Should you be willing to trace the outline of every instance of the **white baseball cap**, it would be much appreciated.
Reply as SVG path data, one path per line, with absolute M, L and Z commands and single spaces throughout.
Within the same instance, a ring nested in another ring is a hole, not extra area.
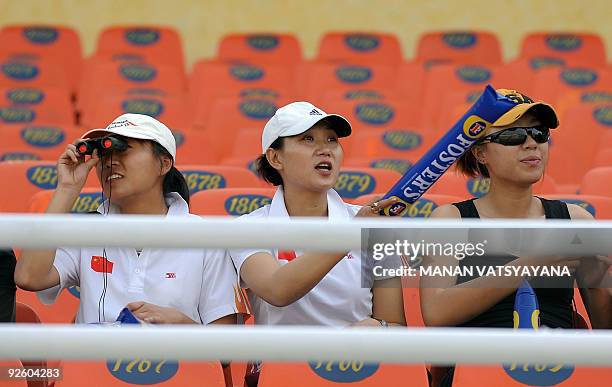
M 128 113 L 118 117 L 104 129 L 94 129 L 89 131 L 82 135 L 82 138 L 94 138 L 103 136 L 111 133 L 130 138 L 149 140 L 159 143 L 163 147 L 169 152 L 176 163 L 176 144 L 174 136 L 168 127 L 154 118 L 146 115 Z
M 265 153 L 275 140 L 281 137 L 285 137 L 297 135 L 303 133 L 311 128 L 321 120 L 325 120 L 331 123 L 331 128 L 336 131 L 339 137 L 345 137 L 350 135 L 352 130 L 350 124 L 345 118 L 340 115 L 334 114 L 327 114 L 322 110 L 307 102 L 293 102 L 278 109 L 273 116 L 265 125 L 262 135 L 262 153 Z

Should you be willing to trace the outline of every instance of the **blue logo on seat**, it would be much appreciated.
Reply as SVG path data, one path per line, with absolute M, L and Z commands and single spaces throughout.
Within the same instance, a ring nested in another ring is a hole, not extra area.
M 29 182 L 42 189 L 55 189 L 57 185 L 57 171 L 55 165 L 42 165 L 38 166 L 30 167 L 26 172 L 26 176 Z
M 183 132 L 176 130 L 172 130 L 172 133 L 175 139 L 176 147 L 178 148 L 184 144 L 185 140 L 185 136 Z
M 23 33 L 26 39 L 32 43 L 41 45 L 50 44 L 56 41 L 59 34 L 56 28 L 42 27 L 30 27 L 28 28 L 24 28 Z
M 320 377 L 327 380 L 338 383 L 348 383 L 357 382 L 369 378 L 378 370 L 380 365 L 377 363 L 366 363 L 359 361 L 314 361 L 308 363 L 312 371 Z
M 7 123 L 21 123 L 30 122 L 34 120 L 36 115 L 35 111 L 30 109 L 25 108 L 11 107 L 4 107 L 0 109 L 0 121 Z
M 121 105 L 123 113 L 133 113 L 147 115 L 153 117 L 157 117 L 163 113 L 164 109 L 164 105 L 160 101 L 149 99 L 130 99 L 122 101 Z
M 236 216 L 240 216 L 254 211 L 266 205 L 271 203 L 271 198 L 267 196 L 261 195 L 252 195 L 245 194 L 241 195 L 235 195 L 230 197 L 225 200 L 224 206 L 225 210 L 228 215 Z
M 472 33 L 445 33 L 442 37 L 443 42 L 450 47 L 458 49 L 462 49 L 469 48 L 473 46 L 477 43 L 477 36 Z
M 44 92 L 40 89 L 24 88 L 20 88 L 18 89 L 11 89 L 6 92 L 6 98 L 15 104 L 38 104 L 42 102 L 45 96 Z
M 602 91 L 594 91 L 592 92 L 586 92 L 582 93 L 581 97 L 581 101 L 584 102 L 592 103 L 605 102 L 612 102 L 612 92 Z
M 597 108 L 593 111 L 594 117 L 596 121 L 604 125 L 608 126 L 612 126 L 612 105 L 608 105 L 610 106 L 605 106 Z
M 349 90 L 351 91 L 347 91 L 344 95 L 344 98 L 349 100 L 364 99 L 382 99 L 385 97 L 377 91 L 373 90 Z
M 562 80 L 567 84 L 573 86 L 579 86 L 577 87 L 587 86 L 591 85 L 597 81 L 598 77 L 597 73 L 591 70 L 585 69 L 564 69 L 560 74 Z
M 548 35 L 545 39 L 547 46 L 553 50 L 567 52 L 576 50 L 580 48 L 582 44 L 582 39 L 578 36 L 567 34 L 560 34 L 556 35 Z
M 486 82 L 490 80 L 492 75 L 491 71 L 484 67 L 476 66 L 464 66 L 456 69 L 456 75 L 462 80 L 469 83 L 481 83 Z
M 192 195 L 197 192 L 210 189 L 225 188 L 226 186 L 226 182 L 225 178 L 221 175 L 217 173 L 210 172 L 203 170 L 189 170 L 185 171 L 181 171 L 187 183 L 189 189 L 190 195 Z
M 536 70 L 541 68 L 555 66 L 561 67 L 565 66 L 565 62 L 562 58 L 546 57 L 536 57 L 529 60 L 531 68 L 536 69 Z
M 125 64 L 120 66 L 119 70 L 121 75 L 126 79 L 130 81 L 142 83 L 151 81 L 155 78 L 157 74 L 157 70 L 153 67 L 148 65 L 140 64 Z
M 247 88 L 241 90 L 239 94 L 241 98 L 270 98 L 274 99 L 279 97 L 279 93 L 275 90 L 263 88 Z
M 278 47 L 279 41 L 278 37 L 271 35 L 254 35 L 247 37 L 247 44 L 252 48 L 259 51 L 269 51 Z
M 261 79 L 264 75 L 264 70 L 259 67 L 248 65 L 236 65 L 229 68 L 230 75 L 234 78 L 241 81 L 255 81 Z
M 362 121 L 374 125 L 382 125 L 386 124 L 393 119 L 395 113 L 393 107 L 385 104 L 379 103 L 363 103 L 356 106 L 355 109 L 356 116 Z
M 45 127 L 34 126 L 30 127 L 26 127 L 22 129 L 20 134 L 22 139 L 27 143 L 35 147 L 46 148 L 50 148 L 58 145 L 64 141 L 65 137 L 64 131 L 62 129 L 54 127 Z
M 411 150 L 416 148 L 420 146 L 422 142 L 422 137 L 417 133 L 409 131 L 398 130 L 396 131 L 391 131 L 385 132 L 382 136 L 382 142 L 391 148 L 401 151 Z
M 154 44 L 158 42 L 160 38 L 160 34 L 158 30 L 154 29 L 132 29 L 125 31 L 124 36 L 127 42 L 133 45 L 141 46 L 145 46 Z
M 31 80 L 35 78 L 39 75 L 39 70 L 37 66 L 30 64 L 23 63 L 19 62 L 9 62 L 2 64 L 2 72 L 9 78 L 20 81 L 24 81 Z
M 531 386 L 555 386 L 570 378 L 574 371 L 574 366 L 538 364 L 513 364 L 503 366 L 504 371 L 513 379 L 518 382 Z
M 344 40 L 346 45 L 353 50 L 361 52 L 368 52 L 374 50 L 378 48 L 380 44 L 380 39 L 374 35 L 358 34 L 353 35 L 349 35 L 345 36 Z
M 149 385 L 161 383 L 170 379 L 176 375 L 179 369 L 179 363 L 175 361 L 167 360 L 160 361 L 144 359 L 120 359 L 118 360 L 108 360 L 106 364 L 108 371 L 116 378 L 126 383 L 140 385 Z
M 96 211 L 103 202 L 102 194 L 99 192 L 94 193 L 80 193 L 71 210 L 71 213 L 87 213 Z
M 277 109 L 276 104 L 266 100 L 247 100 L 240 102 L 239 107 L 240 112 L 249 118 L 259 120 L 266 120 L 272 117 L 275 113 Z
M 354 198 L 374 192 L 376 188 L 376 181 L 375 177 L 367 173 L 355 171 L 341 171 L 334 188 L 342 198 Z
M 398 172 L 402 175 L 408 171 L 408 170 L 413 164 L 409 161 L 401 159 L 377 159 L 372 161 L 369 165 L 370 168 L 381 169 L 386 169 Z
M 37 155 L 32 153 L 20 152 L 11 152 L 0 155 L 0 161 L 14 161 L 35 160 L 40 160 L 41 158 Z
M 365 82 L 371 79 L 372 75 L 372 72 L 370 68 L 363 66 L 344 66 L 336 69 L 335 73 L 338 79 L 344 82 L 353 84 L 357 84 Z

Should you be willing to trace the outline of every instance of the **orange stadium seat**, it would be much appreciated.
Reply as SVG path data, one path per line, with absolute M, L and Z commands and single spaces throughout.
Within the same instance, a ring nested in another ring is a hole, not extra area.
M 192 121 L 186 98 L 183 96 L 160 96 L 156 95 L 150 96 L 138 93 L 139 94 L 113 95 L 101 96 L 99 100 L 94 104 L 90 104 L 87 110 L 83 111 L 81 118 L 81 125 L 88 127 L 104 127 L 115 118 L 124 113 L 135 113 L 148 115 L 153 117 L 162 122 L 171 128 L 186 128 L 190 127 Z
M 226 166 L 194 165 L 180 165 L 176 168 L 182 172 L 188 184 L 191 195 L 204 190 L 222 188 L 241 188 L 262 187 L 260 180 L 247 169 L 238 167 Z
M 563 94 L 557 98 L 557 102 L 555 108 L 561 119 L 562 119 L 567 111 L 574 106 L 582 104 L 612 104 L 612 88 L 605 89 L 600 89 L 583 91 L 577 90 Z
M 101 189 L 98 187 L 86 187 L 81 192 L 72 207 L 71 213 L 86 213 L 95 212 L 102 203 L 104 198 Z M 54 190 L 45 190 L 36 193 L 32 196 L 30 201 L 29 212 L 36 213 L 44 213 L 48 206 L 54 193 Z
M 397 70 L 394 66 L 382 65 L 346 64 L 335 64 L 321 63 L 308 66 L 306 73 L 303 78 L 305 87 L 304 94 L 310 100 L 317 101 L 327 96 L 329 92 L 336 94 L 346 95 L 348 92 L 362 90 L 375 91 L 388 96 L 393 96 L 391 91 L 397 88 L 396 84 L 397 80 Z
M 195 126 L 194 130 L 205 130 L 209 135 L 213 146 L 220 150 L 220 154 L 225 154 L 229 153 L 233 143 L 238 140 L 237 135 L 238 131 L 242 129 L 253 129 L 261 133 L 261 131 L 267 122 L 275 113 L 278 108 L 284 105 L 287 101 L 276 101 L 265 99 L 251 99 L 230 98 L 217 101 L 213 106 L 209 118 L 205 119 L 196 112 Z M 262 143 L 259 139 L 258 143 Z
M 580 193 L 584 195 L 596 195 L 608 197 L 612 197 L 612 167 L 598 167 L 590 170 L 585 174 L 580 185 Z
M 400 179 L 401 175 L 393 170 L 366 168 L 356 168 L 346 167 L 341 169 L 338 179 L 334 188 L 343 199 L 354 199 L 360 196 L 377 192 L 386 192 Z
M 63 380 L 56 382 L 56 387 L 81 387 L 95 381 L 96 386 L 132 386 L 153 384 L 157 386 L 175 386 L 179 387 L 193 385 L 195 380 L 202 385 L 213 387 L 225 387 L 223 372 L 220 363 L 191 362 L 166 360 L 162 361 L 143 359 L 120 359 L 100 362 L 62 361 L 63 371 Z M 109 329 L 101 326 L 100 329 Z
M 28 212 L 31 197 L 37 192 L 44 190 L 54 189 L 57 184 L 57 175 L 55 161 L 19 161 L 17 162 L 0 162 L 0 181 L 11 182 L 5 185 L 4 189 L 0 190 L 0 208 L 6 212 Z M 86 183 L 86 187 L 98 187 L 99 183 L 94 170 L 92 170 Z
M 515 364 L 514 370 L 510 364 L 507 371 L 501 366 L 469 366 L 457 365 L 455 371 L 453 382 L 453 387 L 462 387 L 485 386 L 493 385 L 497 387 L 523 387 L 527 385 L 566 387 L 608 387 L 612 377 L 612 368 L 575 367 L 570 366 L 554 365 Z
M 258 387 L 282 387 L 286 386 L 299 387 L 312 387 L 339 386 L 349 384 L 356 387 L 377 386 L 393 387 L 395 386 L 428 387 L 428 381 L 425 367 L 417 365 L 412 366 L 394 365 L 348 361 L 332 362 L 322 361 L 315 361 L 308 364 L 300 363 L 284 363 L 280 364 L 272 363 L 264 363 L 259 380 Z
M 257 158 L 261 153 L 261 130 L 255 129 L 240 129 L 237 133 L 233 140 L 228 144 L 230 147 L 229 149 L 225 148 L 223 150 L 225 155 L 224 160 L 231 159 L 249 158 L 253 160 Z
M 298 64 L 303 61 L 300 43 L 295 35 L 291 34 L 266 33 L 256 34 L 241 34 L 237 33 L 224 36 L 219 43 L 218 53 L 217 58 L 222 61 L 233 62 L 260 63 L 293 66 Z
M 603 167 L 612 166 L 612 150 L 608 147 L 603 148 L 605 149 L 600 149 L 595 158 L 595 160 L 593 164 L 593 167 Z
M 52 60 L 48 59 L 43 59 L 13 58 L 4 56 L 0 56 L 0 87 L 23 88 L 55 88 L 65 90 L 71 90 L 71 86 L 67 79 L 67 76 L 62 67 Z
M 184 164 L 208 164 L 212 165 L 218 163 L 220 159 L 220 151 L 212 146 L 213 141 L 210 138 L 208 133 L 200 131 L 195 131 L 190 129 L 186 130 L 174 128 L 171 128 L 174 135 L 177 147 L 177 162 Z
M 343 166 L 348 168 L 355 167 L 364 167 L 376 169 L 386 169 L 390 170 L 395 171 L 402 175 L 406 173 L 410 168 L 414 164 L 410 161 L 405 159 L 397 158 L 371 157 L 373 158 L 355 158 L 345 159 Z
M 195 64 L 189 83 L 189 91 L 191 102 L 196 112 L 196 122 L 206 119 L 211 107 L 218 98 L 225 98 L 269 99 L 274 101 L 293 97 L 296 91 L 296 82 L 294 70 L 286 66 L 257 64 L 235 64 L 212 62 L 203 60 Z
M 570 32 L 564 33 L 542 32 L 528 34 L 523 40 L 519 57 L 524 59 L 531 60 L 535 58 L 551 58 L 561 60 L 564 65 L 577 65 L 602 66 L 606 64 L 606 58 L 604 42 L 601 37 L 595 34 Z
M 16 306 L 16 323 L 37 324 L 41 323 L 41 321 L 35 310 L 34 310 L 28 305 L 17 301 Z M 21 360 L 24 367 L 43 368 L 47 367 L 47 360 Z M 42 380 L 28 380 L 28 387 L 47 387 L 47 377 Z
M 83 74 L 80 85 L 78 105 L 79 111 L 88 110 L 91 104 L 96 103 L 102 95 L 136 93 L 152 95 L 182 95 L 187 92 L 185 79 L 183 73 L 175 67 L 164 65 L 156 65 L 148 63 L 127 63 L 103 61 L 93 59 L 84 63 Z
M 64 125 L 70 125 L 74 124 L 75 118 L 71 105 L 67 104 L 64 108 L 51 106 L 22 106 L 0 105 L 0 125 L 19 125 L 30 124 L 53 123 Z
M 612 197 L 606 196 L 584 195 L 560 194 L 555 194 L 553 195 L 544 195 L 548 199 L 561 200 L 567 203 L 579 205 L 585 209 L 597 219 L 612 219 Z
M 371 129 L 361 129 L 352 134 L 349 141 L 350 148 L 345 148 L 345 158 L 349 164 L 351 159 L 368 158 L 403 159 L 414 163 L 429 150 L 438 139 L 438 137 L 430 133 L 413 131 L 409 129 L 393 129 L 389 130 Z
M 83 132 L 70 126 L 45 125 L 7 126 L 0 125 L 0 137 L 2 140 L 0 143 L 0 161 L 35 160 L 57 160 L 68 144 L 77 139 Z
M 422 105 L 422 99 L 424 92 L 424 85 L 426 77 L 426 70 L 420 63 L 414 62 L 406 62 L 399 66 L 396 84 L 398 95 L 402 98 L 412 100 L 420 106 Z
M 355 32 L 327 32 L 321 39 L 317 58 L 316 62 L 337 62 L 379 64 L 385 64 L 396 66 L 400 64 L 403 59 L 400 42 L 396 36 L 392 34 L 382 33 L 376 33 L 353 31 Z
M 548 67 L 537 72 L 535 76 L 533 89 L 532 98 L 544 100 L 554 105 L 558 101 L 562 101 L 563 97 L 569 93 L 604 90 L 612 90 L 612 70 L 607 68 L 583 67 L 568 67 L 564 68 L 552 67 Z
M 41 106 L 54 106 L 60 110 L 68 110 L 71 106 L 71 101 L 69 93 L 65 89 L 45 88 L 23 88 L 19 87 L 15 88 L 10 88 L 4 87 L 0 89 L 0 104 L 6 105 L 11 104 L 17 106 L 30 106 L 34 107 Z
M 438 64 L 453 63 L 498 65 L 502 63 L 502 54 L 499 39 L 493 34 L 488 32 L 478 31 L 437 31 L 423 34 L 420 38 L 417 46 L 416 61 L 423 63 L 427 67 Z
M 326 111 L 337 113 L 343 115 L 352 125 L 355 133 L 366 129 L 389 130 L 407 130 L 420 131 L 422 115 L 420 107 L 413 104 L 410 100 L 404 99 L 388 99 L 379 101 L 365 100 L 367 101 L 357 100 L 349 101 L 345 100 L 331 101 L 327 101 L 326 105 L 321 107 Z M 354 141 L 349 136 L 347 143 Z
M 82 57 L 81 43 L 78 34 L 74 29 L 64 26 L 38 25 L 14 25 L 3 27 L 0 31 L 0 57 L 9 56 L 15 58 L 34 60 L 42 59 L 58 63 L 58 68 L 63 69 L 71 91 L 75 93 L 80 74 Z
M 225 188 L 223 189 L 214 189 L 197 192 L 190 199 L 190 212 L 199 215 L 211 215 L 240 216 L 251 212 L 265 205 L 270 203 L 275 192 L 275 188 Z
M 467 178 L 454 169 L 450 169 L 428 190 L 429 193 L 434 194 L 454 195 L 466 199 L 474 197 L 481 197 L 489 192 L 489 180 L 484 178 Z M 533 185 L 533 193 L 540 195 L 554 194 L 558 192 L 557 184 L 550 176 L 545 175 L 543 179 Z
M 559 184 L 579 184 L 584 174 L 594 165 L 596 154 L 605 146 L 612 145 L 612 133 L 610 129 L 612 124 L 612 105 L 590 104 L 581 104 L 568 110 L 561 122 L 561 126 L 551 132 L 551 141 L 547 171 Z M 571 155 L 571 162 L 568 163 L 568 155 Z
M 95 56 L 99 58 L 110 59 L 114 61 L 127 61 L 146 62 L 158 65 L 167 65 L 176 67 L 182 74 L 185 70 L 184 55 L 180 36 L 174 28 L 157 26 L 135 26 L 118 26 L 108 28 L 101 32 L 98 39 Z

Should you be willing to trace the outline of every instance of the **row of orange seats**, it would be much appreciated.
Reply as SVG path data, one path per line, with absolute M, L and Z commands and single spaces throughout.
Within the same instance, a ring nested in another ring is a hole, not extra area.
M 46 206 L 52 190 L 57 186 L 57 174 L 54 162 L 42 161 L 0 162 L 0 180 L 12 182 L 0 192 L 0 211 L 13 212 L 42 211 Z M 179 164 L 178 168 L 184 175 L 192 195 L 204 191 L 226 188 L 258 189 L 272 189 L 267 184 L 257 178 L 253 172 L 243 167 Z M 402 175 L 395 170 L 348 166 L 342 169 L 335 188 L 345 200 L 354 200 L 365 195 L 388 192 Z M 488 179 L 470 179 L 449 170 L 427 193 L 459 198 L 480 197 L 489 191 Z M 601 167 L 593 169 L 586 173 L 579 187 L 579 193 L 583 195 L 598 195 L 612 198 L 612 188 L 608 183 L 612 177 L 612 167 Z M 76 202 L 74 208 L 74 212 L 84 212 L 95 211 L 102 199 L 95 171 L 92 171 L 85 187 L 90 189 L 83 192 L 83 197 Z M 575 191 L 565 192 L 550 175 L 545 175 L 541 182 L 534 184 L 534 193 L 539 194 L 575 194 Z M 226 212 L 234 215 L 242 215 L 245 211 L 233 209 Z M 435 207 L 428 206 L 430 212 L 419 212 L 417 216 L 427 216 Z M 219 206 L 214 212 L 224 214 Z M 220 198 L 209 203 L 219 203 Z M 47 193 L 39 194 L 46 189 Z M 33 196 L 38 199 L 31 201 Z

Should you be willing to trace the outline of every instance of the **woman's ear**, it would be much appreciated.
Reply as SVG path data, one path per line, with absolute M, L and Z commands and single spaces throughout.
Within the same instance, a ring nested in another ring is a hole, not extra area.
M 470 150 L 477 161 L 479 163 L 485 165 L 486 163 L 485 151 L 485 147 L 481 145 L 473 146 Z
M 173 162 L 171 158 L 166 156 L 161 156 L 160 159 L 160 176 L 164 176 L 165 175 L 169 172 L 173 165 Z
M 271 166 L 277 170 L 282 170 L 283 168 L 282 156 L 278 150 L 272 148 L 268 148 L 266 152 L 265 156 L 268 162 Z

